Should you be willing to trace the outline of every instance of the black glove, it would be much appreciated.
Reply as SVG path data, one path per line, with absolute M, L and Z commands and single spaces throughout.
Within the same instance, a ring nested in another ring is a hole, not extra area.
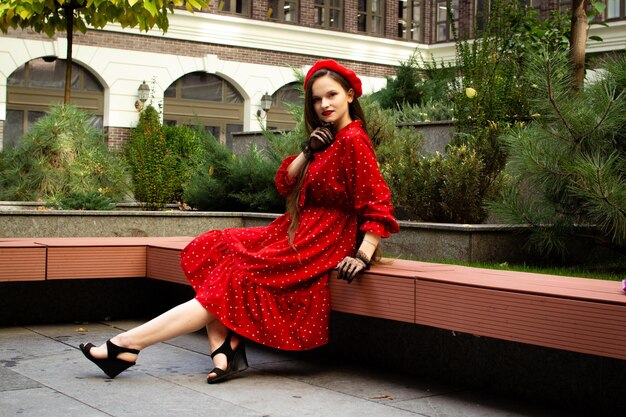
M 313 153 L 320 152 L 327 148 L 334 140 L 334 134 L 333 130 L 329 127 L 318 127 L 310 134 L 309 139 L 303 142 L 301 146 L 301 149 L 305 156 L 309 161 L 314 159 Z
M 355 277 L 357 273 L 358 273 L 368 268 L 369 260 L 360 250 L 355 257 L 351 257 L 347 256 L 337 265 L 338 273 L 337 279 L 344 279 L 348 281 L 349 285 Z

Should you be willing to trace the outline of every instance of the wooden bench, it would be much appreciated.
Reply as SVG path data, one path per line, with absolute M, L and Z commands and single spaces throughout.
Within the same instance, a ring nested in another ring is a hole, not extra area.
M 618 282 L 493 270 L 403 260 L 397 259 L 373 267 L 349 285 L 331 276 L 330 284 L 333 310 L 340 312 L 399 321 L 510 341 L 618 359 L 626 360 L 626 296 Z M 144 238 L 112 237 L 108 238 L 72 238 L 0 239 L 0 282 L 35 281 L 70 279 L 132 278 L 139 277 L 188 284 L 179 266 L 179 251 L 190 241 L 191 237 L 148 237 Z

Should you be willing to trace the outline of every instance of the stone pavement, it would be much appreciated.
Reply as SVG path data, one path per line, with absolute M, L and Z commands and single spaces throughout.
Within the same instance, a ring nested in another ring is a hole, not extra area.
M 0 328 L 0 416 L 80 417 L 113 416 L 185 417 L 206 416 L 243 417 L 318 417 L 368 416 L 385 417 L 432 416 L 443 417 L 559 417 L 572 416 L 571 412 L 560 411 L 523 401 L 507 399 L 397 373 L 380 372 L 372 362 L 361 368 L 346 364 L 329 363 L 317 354 L 284 352 L 253 345 L 247 348 L 250 369 L 222 384 L 209 385 L 204 381 L 211 366 L 206 336 L 196 333 L 154 346 L 141 352 L 138 363 L 113 380 L 109 379 L 78 350 L 79 343 L 91 342 L 98 344 L 124 329 L 138 325 L 137 321 L 116 321 L 103 323 L 48 325 Z

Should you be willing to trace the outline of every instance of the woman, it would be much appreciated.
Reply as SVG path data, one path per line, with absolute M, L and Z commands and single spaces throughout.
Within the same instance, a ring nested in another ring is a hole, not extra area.
M 287 212 L 268 226 L 210 231 L 194 239 L 181 253 L 181 265 L 196 293 L 195 298 L 138 327 L 117 335 L 99 347 L 89 344 L 80 346 L 83 353 L 112 378 L 134 364 L 139 351 L 153 344 L 206 327 L 214 365 L 207 377 L 208 384 L 222 381 L 248 367 L 243 337 L 271 347 L 288 350 L 311 349 L 327 343 L 330 306 L 328 281 L 329 271 L 339 269 L 338 277 L 350 283 L 357 273 L 365 269 L 372 259 L 377 257 L 379 240 L 400 230 L 393 214 L 389 190 L 379 171 L 371 142 L 365 131 L 365 119 L 357 98 L 362 94 L 361 82 L 354 72 L 331 60 L 320 60 L 310 69 L 305 78 L 305 123 L 310 136 L 299 155 L 286 158 L 277 172 L 276 185 L 280 193 L 287 198 Z

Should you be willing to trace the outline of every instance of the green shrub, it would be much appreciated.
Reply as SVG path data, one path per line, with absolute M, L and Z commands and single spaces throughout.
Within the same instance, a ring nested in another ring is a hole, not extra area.
M 388 77 L 386 87 L 373 94 L 374 99 L 379 102 L 382 108 L 399 110 L 406 106 L 416 106 L 420 107 L 430 102 L 437 102 L 447 103 L 450 93 L 450 87 L 454 77 L 454 70 L 451 66 L 443 64 L 438 65 L 433 58 L 430 62 L 424 60 L 420 54 L 415 53 L 406 61 L 400 61 L 400 65 L 397 69 L 395 77 Z
M 191 178 L 189 185 L 185 191 L 185 200 L 194 208 L 199 210 L 222 211 L 282 212 L 284 208 L 284 199 L 277 193 L 274 181 L 279 162 L 271 158 L 252 145 L 247 153 L 241 157 L 236 156 L 225 146 L 220 144 L 214 137 L 204 142 L 204 153 L 206 157 L 201 166 Z
M 2 152 L 0 167 L 0 199 L 21 201 L 38 200 L 60 200 L 72 194 L 97 195 L 105 199 L 119 202 L 128 191 L 127 180 L 121 159 L 109 151 L 102 132 L 90 125 L 90 116 L 70 105 L 60 106 L 53 106 L 48 114 L 37 121 L 30 131 L 15 148 Z
M 111 210 L 115 208 L 115 204 L 108 198 L 95 191 L 89 192 L 75 192 L 56 198 L 51 198 L 46 202 L 46 206 L 51 208 L 67 210 Z
M 125 153 L 131 172 L 134 196 L 147 210 L 155 210 L 162 209 L 167 203 L 171 202 L 177 189 L 176 178 L 176 157 L 170 149 L 166 140 L 165 133 L 160 121 L 160 117 L 158 113 L 152 106 L 148 106 L 141 114 L 137 127 L 132 131 L 129 142 L 125 146 Z
M 172 179 L 173 192 L 169 199 L 170 202 L 184 202 L 184 194 L 185 190 L 188 186 L 193 175 L 200 169 L 207 157 L 203 143 L 214 138 L 201 127 L 173 126 L 164 126 L 163 129 L 168 149 L 174 160 L 171 173 Z
M 510 156 L 504 173 L 509 185 L 501 194 L 500 199 L 489 205 L 497 218 L 506 222 L 527 224 L 532 227 L 530 246 L 546 256 L 554 254 L 565 255 L 566 242 L 574 237 L 580 237 L 626 254 L 626 123 L 626 58 L 622 57 L 607 64 L 605 76 L 599 81 L 586 85 L 582 91 L 575 93 L 571 90 L 572 81 L 569 69 L 567 49 L 553 51 L 544 50 L 532 56 L 530 77 L 533 87 L 533 103 L 537 111 L 536 120 L 526 126 L 518 128 L 503 137 Z
M 402 106 L 396 114 L 396 121 L 399 123 L 417 123 L 421 122 L 425 123 L 437 121 L 448 121 L 453 119 L 453 111 L 451 106 L 447 102 L 442 100 L 438 101 L 432 101 L 432 100 L 420 105 L 410 105 L 406 104 Z

